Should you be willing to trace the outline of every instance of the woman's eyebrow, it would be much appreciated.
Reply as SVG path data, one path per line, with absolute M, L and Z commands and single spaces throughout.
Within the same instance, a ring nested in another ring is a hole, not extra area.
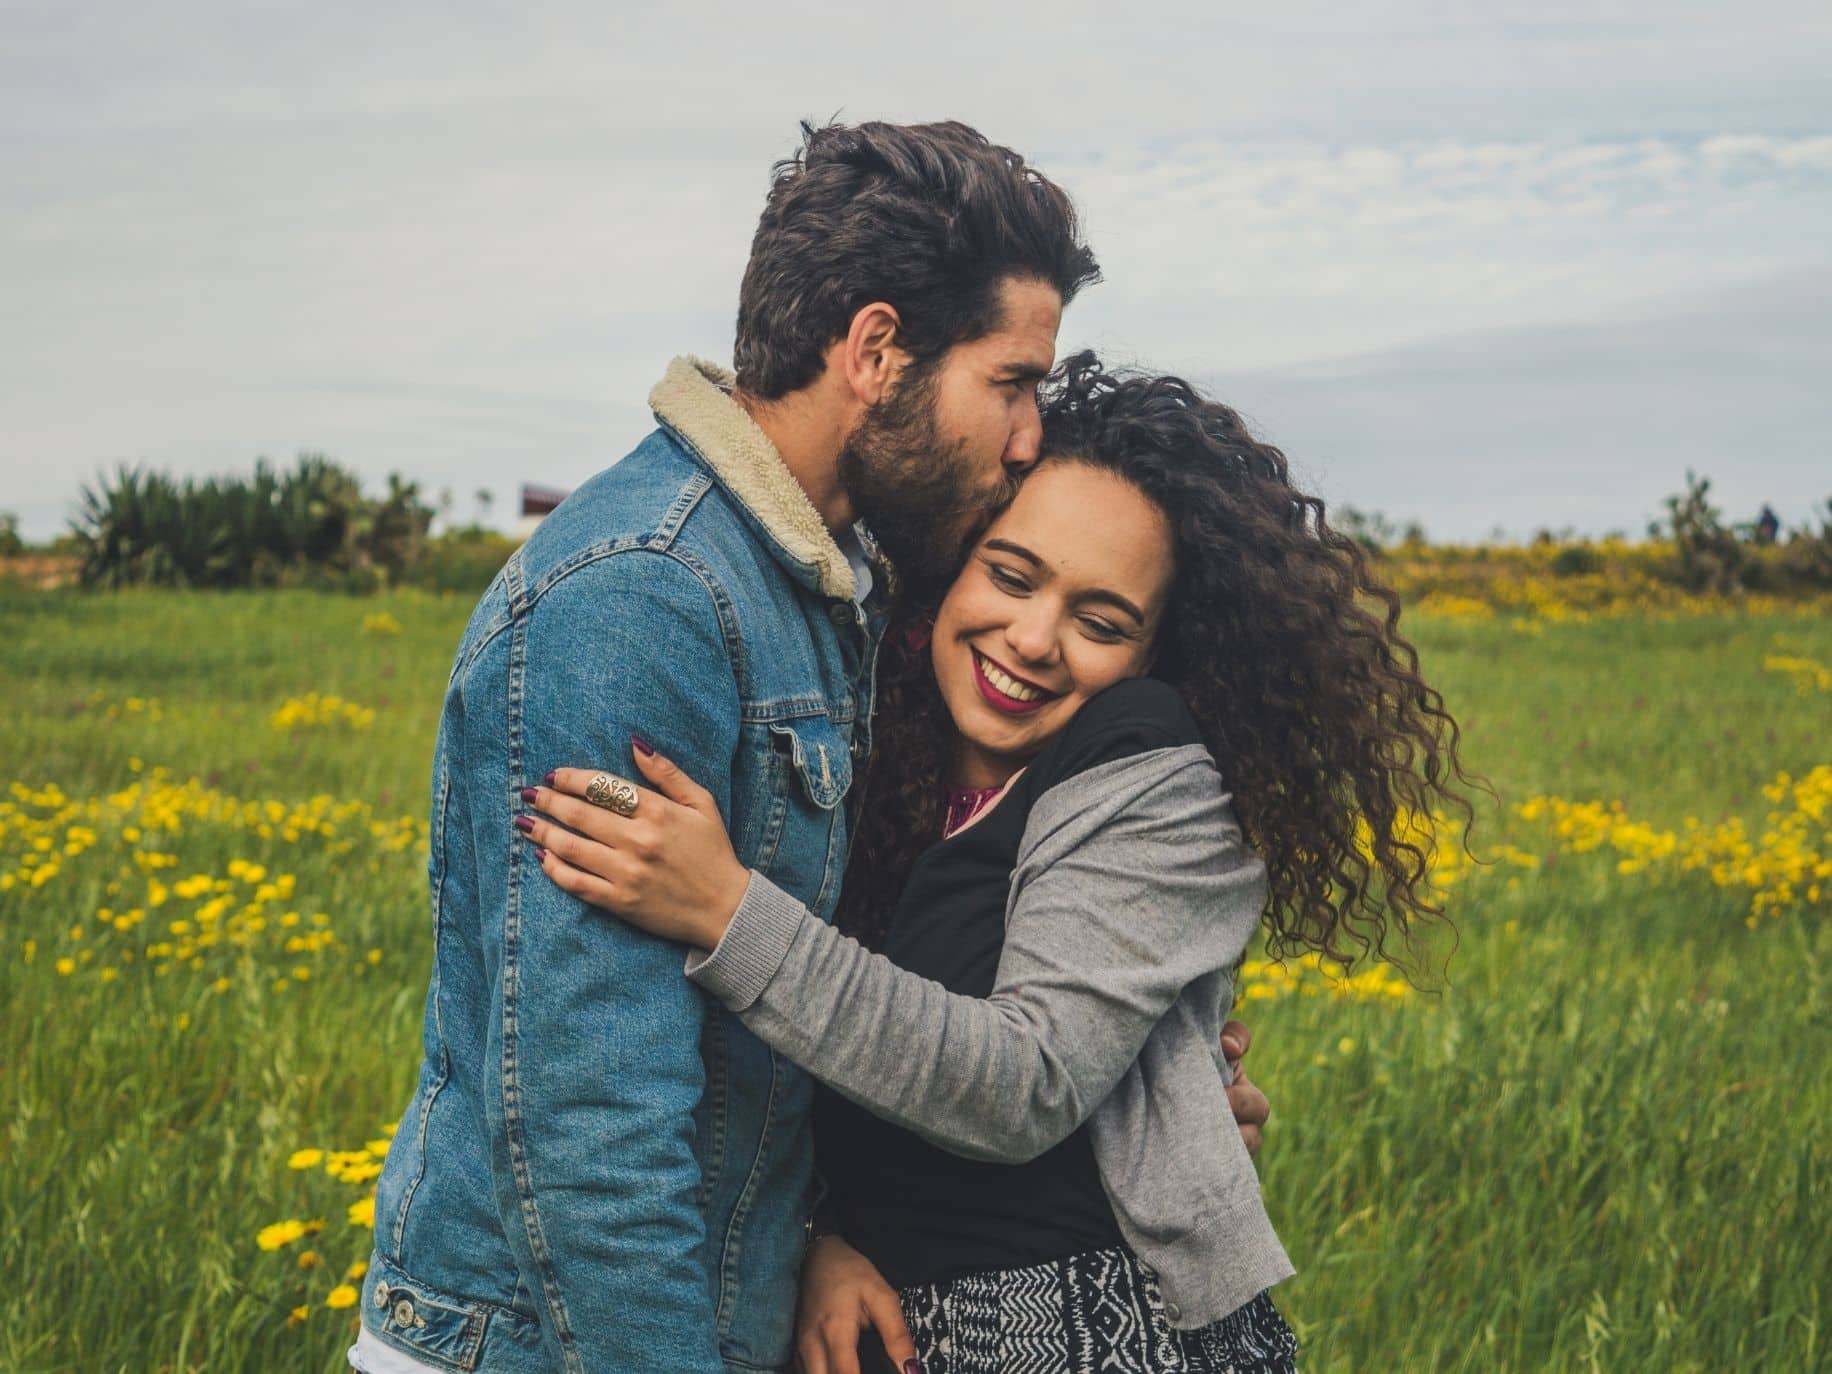
M 1105 589 L 1094 589 L 1081 594 L 1080 601 L 1110 605 L 1130 616 L 1141 626 L 1146 624 L 1146 615 L 1134 602 L 1116 592 Z M 995 538 L 986 540 L 982 547 L 987 550 L 1003 552 L 1024 559 L 1036 567 L 1043 568 L 1045 563 L 1037 554 L 1023 546 L 1007 539 Z
M 1043 567 L 1043 560 L 1033 552 L 1021 545 L 1005 539 L 987 539 L 983 545 L 985 549 L 1008 553 L 1021 558 L 1038 567 Z
M 1142 610 L 1130 600 L 1113 591 L 1102 589 L 1095 589 L 1083 594 L 1081 599 L 1085 602 L 1096 602 L 1110 605 L 1132 617 L 1142 627 L 1146 622 L 1146 618 Z

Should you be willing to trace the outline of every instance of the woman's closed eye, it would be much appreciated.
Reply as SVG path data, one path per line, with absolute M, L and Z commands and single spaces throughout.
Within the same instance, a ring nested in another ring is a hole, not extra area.
M 1031 589 L 1028 582 L 1018 573 L 1006 566 L 996 563 L 988 563 L 987 567 L 989 579 L 1000 589 L 1015 595 L 1028 594 Z

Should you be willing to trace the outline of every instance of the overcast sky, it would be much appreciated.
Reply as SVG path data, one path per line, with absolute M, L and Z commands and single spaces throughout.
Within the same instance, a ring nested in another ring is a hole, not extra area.
M 676 352 L 728 357 L 737 284 L 772 160 L 792 150 L 800 118 L 964 119 L 1025 153 L 1076 195 L 1107 277 L 1067 314 L 1060 342 L 1198 378 L 1246 413 L 1326 497 L 1420 521 L 1440 538 L 1558 526 L 1638 531 L 1693 466 L 1741 519 L 1767 499 L 1791 522 L 1832 491 L 1832 8 L 1822 4 L 1364 3 L 822 6 L 795 3 L 250 4 L 13 3 L 0 6 L 0 502 L 37 538 L 61 528 L 81 484 L 121 461 L 202 474 L 323 450 L 377 482 L 391 469 L 454 495 L 462 518 L 487 486 L 504 521 L 523 481 L 570 486 L 627 451 L 649 426 L 645 392 Z

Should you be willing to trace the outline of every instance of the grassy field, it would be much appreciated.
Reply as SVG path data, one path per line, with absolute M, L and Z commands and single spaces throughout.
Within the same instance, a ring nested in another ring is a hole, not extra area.
M 1553 622 L 1419 620 L 1424 664 L 1466 726 L 1467 757 L 1498 789 L 1476 839 L 1493 864 L 1444 872 L 1460 936 L 1443 992 L 1399 994 L 1381 977 L 1343 988 L 1310 971 L 1254 970 L 1244 1007 L 1257 1035 L 1251 1062 L 1276 1105 L 1261 1165 L 1272 1212 L 1302 1273 L 1280 1293 L 1314 1370 L 1806 1370 L 1832 1367 L 1832 1004 L 1832 882 L 1810 886 L 1832 819 L 1832 692 L 1763 667 L 1774 654 L 1832 664 L 1832 624 L 1823 615 L 1775 613 Z M 0 1371 L 336 1370 L 354 1326 L 350 1267 L 368 1253 L 363 1216 L 377 1157 L 414 1073 L 428 946 L 422 866 L 424 788 L 440 691 L 468 601 L 409 596 L 0 593 L 0 786 L 0 1018 L 7 1045 L 0 1080 Z M 1541 795 L 1608 808 L 1518 807 Z

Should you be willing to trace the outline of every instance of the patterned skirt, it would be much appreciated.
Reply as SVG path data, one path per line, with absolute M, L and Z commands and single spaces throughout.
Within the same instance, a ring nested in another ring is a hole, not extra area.
M 1225 1374 L 1295 1374 L 1296 1338 L 1265 1292 L 1214 1324 L 1188 1332 L 1171 1327 L 1155 1278 L 1127 1248 L 1091 1251 L 1049 1264 L 966 1276 L 936 1284 L 901 1289 L 899 1297 L 926 1374 Z

